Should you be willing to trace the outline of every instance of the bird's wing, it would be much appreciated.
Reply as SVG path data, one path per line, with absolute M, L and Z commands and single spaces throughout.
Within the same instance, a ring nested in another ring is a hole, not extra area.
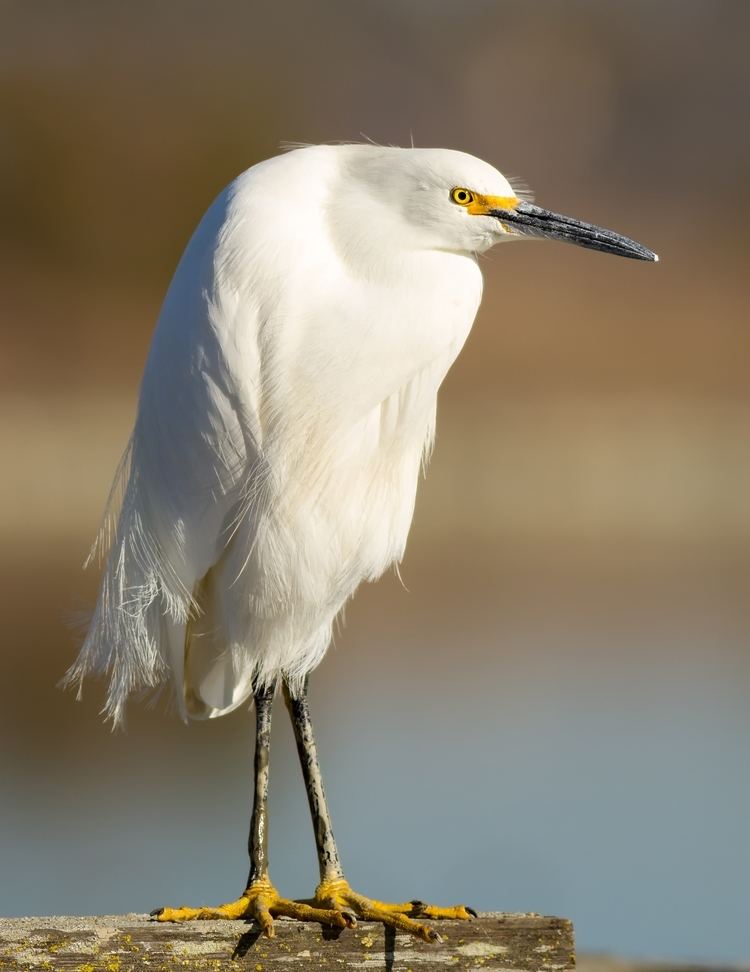
M 184 714 L 182 682 L 185 630 L 196 609 L 194 591 L 230 542 L 249 490 L 262 479 L 256 394 L 258 369 L 257 316 L 252 303 L 242 300 L 231 287 L 217 285 L 214 255 L 226 217 L 227 193 L 207 212 L 179 264 L 162 309 L 144 373 L 135 428 L 113 492 L 114 506 L 120 492 L 119 516 L 110 510 L 98 542 L 99 551 L 109 546 L 99 597 L 82 650 L 65 680 L 78 683 L 89 673 L 109 673 L 110 681 L 106 712 L 117 723 L 123 718 L 125 698 L 134 691 L 156 688 L 173 672 L 178 703 Z

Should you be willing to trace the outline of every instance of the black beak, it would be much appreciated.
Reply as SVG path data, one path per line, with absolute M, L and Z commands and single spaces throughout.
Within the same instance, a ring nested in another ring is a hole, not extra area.
M 659 258 L 654 252 L 639 243 L 619 234 L 600 227 L 549 211 L 527 202 L 520 202 L 513 210 L 491 209 L 488 214 L 498 218 L 512 230 L 520 234 L 561 240 L 584 247 L 629 258 L 656 262 Z

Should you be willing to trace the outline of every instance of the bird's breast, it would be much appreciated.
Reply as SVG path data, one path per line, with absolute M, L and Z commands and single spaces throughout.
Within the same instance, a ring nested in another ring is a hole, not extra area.
M 434 392 L 468 336 L 481 298 L 482 278 L 474 259 L 461 255 L 438 252 L 405 256 L 397 265 L 371 278 L 325 273 L 314 276 L 315 286 L 307 291 L 303 306 L 294 293 L 282 318 L 288 322 L 285 351 L 278 375 L 286 395 L 322 422 L 350 426 L 426 371 L 434 382 Z M 425 395 L 429 381 L 421 381 L 420 387 Z
M 417 265 L 389 280 L 339 280 L 337 294 L 317 294 L 317 309 L 295 323 L 284 362 L 280 362 L 270 386 L 273 431 L 266 439 L 282 497 L 279 501 L 283 526 L 296 536 L 326 537 L 325 553 L 336 576 L 345 576 L 350 588 L 364 578 L 374 578 L 402 555 L 412 517 L 420 464 L 433 436 L 437 390 L 469 333 L 481 295 L 481 276 L 473 260 L 453 257 Z M 322 549 L 311 540 L 305 547 Z

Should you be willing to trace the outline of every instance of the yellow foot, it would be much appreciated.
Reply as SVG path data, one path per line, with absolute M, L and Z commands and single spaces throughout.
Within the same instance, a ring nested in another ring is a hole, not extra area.
M 312 905 L 319 909 L 341 913 L 352 926 L 358 919 L 379 922 L 389 927 L 410 933 L 427 942 L 441 942 L 441 936 L 432 928 L 413 919 L 419 918 L 469 920 L 477 915 L 473 909 L 463 906 L 441 907 L 429 905 L 416 900 L 397 904 L 380 902 L 361 895 L 352 890 L 344 878 L 322 881 L 316 890 Z
M 193 920 L 232 919 L 255 920 L 268 938 L 274 937 L 273 917 L 283 916 L 303 921 L 310 921 L 342 928 L 350 926 L 355 922 L 349 915 L 336 908 L 319 907 L 282 898 L 268 880 L 264 879 L 252 883 L 239 899 L 216 907 L 192 908 L 188 907 L 155 909 L 150 916 L 161 922 L 173 922 Z

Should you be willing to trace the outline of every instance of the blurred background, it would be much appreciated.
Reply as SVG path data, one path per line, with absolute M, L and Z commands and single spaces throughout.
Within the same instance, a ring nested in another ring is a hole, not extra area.
M 401 586 L 393 576 L 361 590 L 312 685 L 312 705 L 340 849 L 353 887 L 380 898 L 465 901 L 480 909 L 533 910 L 572 917 L 581 949 L 660 958 L 748 961 L 750 665 L 750 347 L 746 237 L 750 213 L 749 6 L 744 0 L 550 0 L 323 2 L 0 2 L 0 6 L 0 491 L 3 675 L 0 686 L 0 913 L 25 914 L 145 911 L 162 904 L 219 902 L 244 888 L 252 722 L 245 710 L 214 723 L 185 727 L 162 710 L 131 706 L 128 733 L 112 735 L 99 719 L 103 686 L 90 684 L 80 705 L 54 687 L 77 651 L 67 619 L 95 598 L 97 576 L 81 569 L 133 418 L 138 382 L 163 292 L 190 233 L 215 194 L 240 171 L 294 141 L 373 140 L 467 149 L 528 182 L 542 205 L 631 234 L 662 254 L 656 267 L 549 243 L 502 246 L 483 261 L 487 290 L 474 332 L 441 392 L 436 455 L 420 493 Z M 289 728 L 279 706 L 272 759 L 271 873 L 284 893 L 306 895 L 317 881 L 313 841 Z

